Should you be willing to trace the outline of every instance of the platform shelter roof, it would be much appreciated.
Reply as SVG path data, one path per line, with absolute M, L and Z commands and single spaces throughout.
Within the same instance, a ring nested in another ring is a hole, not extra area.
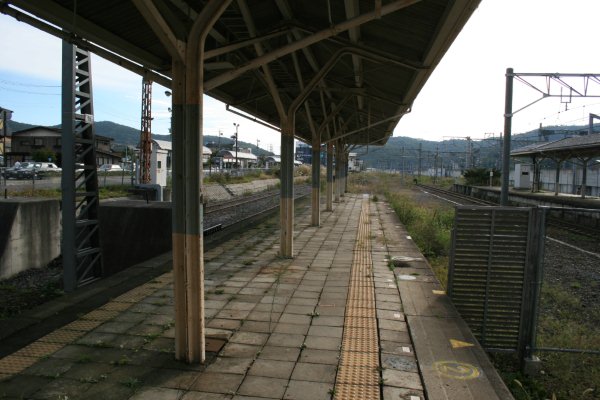
M 281 127 L 282 110 L 289 110 L 294 101 L 306 95 L 296 113 L 295 137 L 307 142 L 318 132 L 322 142 L 341 138 L 348 144 L 385 144 L 403 115 L 409 112 L 418 93 L 481 0 L 341 0 L 319 1 L 291 0 L 238 0 L 232 2 L 210 31 L 205 48 L 205 90 L 207 94 L 227 104 L 232 109 L 260 120 L 276 128 Z M 70 41 L 168 87 L 171 83 L 172 59 L 164 41 L 185 42 L 192 23 L 207 4 L 207 0 L 35 0 L 8 0 L 3 2 L 0 11 Z M 148 14 L 161 25 L 148 23 Z M 313 85 L 321 73 L 322 79 Z
M 596 133 L 587 135 L 565 138 L 550 142 L 544 143 L 539 143 L 526 146 L 513 150 L 510 153 L 512 157 L 529 157 L 546 158 L 564 160 L 574 158 L 578 158 L 583 159 L 587 158 L 600 157 L 600 134 Z

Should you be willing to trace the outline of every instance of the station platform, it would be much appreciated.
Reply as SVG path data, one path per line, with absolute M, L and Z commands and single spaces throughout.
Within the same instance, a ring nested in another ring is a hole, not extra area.
M 190 365 L 174 360 L 174 312 L 172 273 L 164 272 L 42 336 L 0 358 L 0 398 L 65 399 L 267 399 L 314 400 L 337 399 L 461 399 L 513 399 L 440 286 L 421 254 L 386 202 L 372 202 L 367 195 L 346 195 L 332 212 L 323 212 L 321 227 L 310 226 L 310 209 L 302 205 L 296 212 L 294 259 L 278 258 L 278 218 L 272 218 L 205 252 L 207 362 Z M 171 255 L 167 254 L 144 263 L 149 269 L 168 270 Z

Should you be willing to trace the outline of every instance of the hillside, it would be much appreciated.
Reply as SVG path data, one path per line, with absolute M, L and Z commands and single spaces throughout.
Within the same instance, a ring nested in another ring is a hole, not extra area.
M 95 123 L 95 133 L 98 135 L 109 137 L 114 139 L 113 145 L 118 148 L 122 148 L 125 146 L 137 147 L 140 139 L 140 130 L 128 126 L 122 125 L 109 121 L 99 121 Z M 220 143 L 221 147 L 225 149 L 232 146 L 233 142 L 231 139 L 217 136 L 204 135 L 204 143 L 207 144 L 211 142 Z M 239 141 L 238 148 L 250 148 L 254 154 L 263 155 L 274 155 L 265 149 L 257 148 L 255 144 Z M 10 132 L 16 132 L 34 127 L 35 125 L 10 120 L 8 124 Z M 152 137 L 157 140 L 171 141 L 171 135 L 157 135 L 153 134 Z M 60 125 L 55 125 L 50 128 L 60 128 Z
M 433 141 L 423 140 L 406 137 L 391 137 L 385 146 L 366 146 L 354 148 L 350 151 L 357 153 L 360 159 L 364 160 L 366 166 L 374 168 L 404 169 L 408 171 L 416 170 L 420 164 L 422 169 L 443 165 L 447 168 L 462 168 L 466 165 L 473 165 L 486 168 L 499 167 L 501 159 L 501 141 L 500 137 L 469 141 L 465 139 L 456 139 L 441 141 Z M 513 135 L 511 143 L 513 149 L 537 142 L 557 140 L 569 136 L 587 133 L 587 126 L 573 126 L 551 126 L 533 130 L 525 133 Z M 99 121 L 95 123 L 96 134 L 113 138 L 115 145 L 137 146 L 139 142 L 139 129 L 122 125 L 109 121 Z M 219 143 L 221 148 L 231 148 L 233 141 L 225 137 L 206 135 L 204 139 L 204 144 Z M 267 155 L 274 154 L 262 149 L 257 149 L 255 144 L 239 141 L 239 148 L 251 148 L 254 154 Z M 33 127 L 34 125 L 9 120 L 9 128 L 14 132 Z M 171 135 L 151 135 L 158 140 L 171 141 Z M 594 129 L 600 132 L 600 125 Z

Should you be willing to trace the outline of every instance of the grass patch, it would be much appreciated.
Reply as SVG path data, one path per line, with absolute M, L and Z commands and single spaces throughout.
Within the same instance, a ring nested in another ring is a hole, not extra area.
M 425 207 L 419 205 L 406 196 L 396 194 L 388 191 L 385 195 L 389 203 L 396 213 L 423 254 L 428 258 L 446 257 L 449 253 L 450 245 L 451 233 L 454 217 L 454 210 L 439 210 Z

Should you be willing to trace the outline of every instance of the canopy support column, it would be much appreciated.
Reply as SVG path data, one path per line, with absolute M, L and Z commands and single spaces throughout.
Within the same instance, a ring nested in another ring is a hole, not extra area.
M 294 115 L 292 114 L 282 123 L 281 138 L 281 159 L 280 178 L 281 182 L 280 211 L 280 223 L 281 227 L 280 238 L 280 257 L 293 258 L 293 237 L 294 215 L 294 190 L 293 186 L 294 148 Z
M 342 162 L 341 157 L 340 141 L 336 142 L 335 151 L 335 202 L 338 203 L 340 202 L 340 197 L 341 167 Z
M 586 196 L 587 188 L 587 170 L 589 158 L 584 158 L 586 159 L 582 159 L 583 164 L 582 165 L 582 176 L 581 193 L 581 197 L 583 200 Z
M 175 359 L 192 363 L 205 362 L 204 285 L 203 239 L 202 153 L 203 135 L 204 47 L 206 38 L 213 25 L 231 1 L 210 0 L 195 20 L 188 34 L 186 42 L 176 40 L 170 29 L 152 3 L 136 1 L 137 6 L 145 17 L 160 34 L 161 40 L 167 44 L 172 56 L 172 86 L 173 178 L 172 227 L 175 316 Z
M 318 136 L 313 137 L 312 150 L 312 185 L 311 208 L 311 222 L 313 226 L 320 226 L 320 135 L 316 135 Z
M 326 211 L 332 211 L 333 193 L 333 142 L 327 142 L 327 168 L 326 172 L 327 176 L 326 203 Z
M 562 162 L 561 160 L 556 160 L 555 182 L 555 191 L 554 195 L 557 196 L 558 196 L 559 192 L 559 188 L 560 170 Z

